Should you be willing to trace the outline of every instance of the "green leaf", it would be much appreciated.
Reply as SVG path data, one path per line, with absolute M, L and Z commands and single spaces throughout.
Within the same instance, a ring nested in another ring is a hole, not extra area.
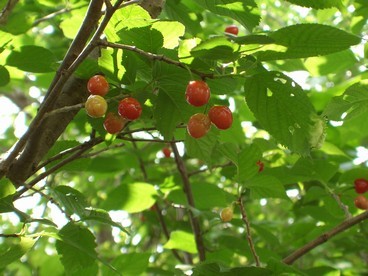
M 196 3 L 216 14 L 229 17 L 230 18 L 237 21 L 250 31 L 259 24 L 260 19 L 259 10 L 255 1 L 251 0 L 241 0 L 243 1 L 235 0 L 215 0 L 211 1 L 201 0 L 197 0 Z
M 170 239 L 164 244 L 164 248 L 169 249 L 176 249 L 185 251 L 194 254 L 198 253 L 197 252 L 194 236 L 192 233 L 185 232 L 183 231 L 177 230 L 170 233 Z
M 2 213 L 13 212 L 15 208 L 14 209 L 13 202 L 13 195 L 11 194 L 0 199 L 0 213 Z
M 244 181 L 250 179 L 255 176 L 258 172 L 259 167 L 255 163 L 262 158 L 262 153 L 259 148 L 255 145 L 251 145 L 251 146 L 244 149 L 239 152 L 238 157 L 237 167 L 238 171 L 238 178 L 240 181 Z
M 219 207 L 224 206 L 227 204 L 226 192 L 221 189 L 214 184 L 206 183 L 193 183 L 191 186 L 192 191 L 196 209 L 203 210 L 209 210 L 215 207 Z M 167 199 L 177 204 L 187 205 L 186 197 L 182 189 L 172 189 L 168 195 Z
M 111 23 L 115 22 L 119 22 L 115 25 L 111 24 L 114 28 L 111 28 L 113 32 L 126 28 L 128 29 L 146 27 L 152 24 L 152 20 L 148 12 L 140 6 L 138 5 L 130 5 L 130 6 L 120 9 L 115 13 Z
M 302 58 L 329 54 L 345 50 L 352 46 L 360 43 L 361 39 L 357 36 L 331 26 L 319 24 L 299 24 L 295 25 L 289 26 L 268 34 L 276 43 L 264 46 L 261 51 L 257 51 L 256 54 L 257 58 L 264 61 L 269 60 L 285 59 Z
M 4 198 L 15 193 L 16 191 L 15 187 L 14 186 L 8 179 L 4 178 L 0 179 L 0 199 Z
M 251 197 L 256 199 L 265 198 L 275 198 L 288 199 L 287 195 L 286 194 L 284 186 L 281 183 L 277 178 L 267 175 L 258 175 L 258 176 L 251 179 L 245 182 L 244 187 L 250 189 L 251 195 Z
M 274 72 L 266 72 L 257 74 L 246 80 L 244 89 L 247 104 L 261 125 L 266 130 L 279 142 L 294 151 L 301 154 L 308 154 L 311 147 L 319 146 L 322 138 L 324 137 L 324 125 L 317 115 L 309 99 L 301 87 L 288 77 L 280 73 Z
M 194 138 L 192 137 L 187 133 L 186 137 L 185 142 L 186 149 L 189 156 L 197 158 L 202 160 L 209 164 L 213 164 L 212 155 L 213 151 L 214 151 L 217 144 L 217 139 L 219 132 L 213 126 L 211 130 L 203 137 L 199 139 Z
M 340 96 L 333 97 L 330 102 L 327 106 L 324 111 L 324 115 L 326 115 L 329 120 L 341 121 L 342 120 L 349 120 L 358 117 L 363 114 L 368 114 L 368 85 L 361 83 L 356 83 L 346 89 L 344 93 Z
M 307 7 L 317 9 L 323 9 L 335 7 L 338 8 L 342 6 L 341 0 L 326 0 L 322 1 L 318 0 L 286 0 L 289 2 L 303 7 Z
M 84 268 L 87 268 L 94 265 L 97 258 L 97 254 L 95 250 L 97 245 L 95 241 L 95 237 L 88 229 L 73 223 L 69 223 L 60 230 L 59 235 L 61 239 L 56 241 L 56 248 L 60 256 L 61 254 L 61 261 L 67 273 L 74 273 Z
M 164 40 L 163 35 L 158 30 L 154 29 L 149 26 L 145 27 L 136 28 L 128 29 L 119 30 L 118 34 L 120 38 L 119 42 L 124 44 L 133 45 L 140 49 L 141 49 L 147 52 L 156 53 L 163 46 Z
M 82 23 L 84 19 L 87 10 L 86 6 L 76 9 L 72 9 L 63 19 L 60 24 L 60 28 L 61 28 L 66 38 L 73 39 L 75 38 L 79 30 L 80 29 L 75 26 L 80 26 Z
M 108 224 L 112 226 L 118 227 L 120 229 L 124 231 L 126 231 L 123 226 L 119 223 L 113 221 L 110 216 L 108 212 L 106 210 L 100 209 L 90 208 L 86 208 L 84 211 L 83 215 L 81 216 L 81 220 L 83 221 L 92 220 Z
M 56 199 L 61 203 L 65 210 L 67 214 L 71 215 L 74 214 L 83 215 L 84 213 L 84 209 L 89 206 L 88 205 L 85 198 L 83 194 L 76 190 L 68 186 L 61 185 L 54 188 L 53 192 L 55 195 Z
M 333 163 L 328 160 L 320 159 L 300 158 L 294 165 L 292 169 L 291 168 L 291 173 L 300 177 L 303 177 L 303 179 L 316 180 L 322 181 L 327 183 L 338 171 L 338 165 Z
M 4 268 L 5 267 L 11 263 L 19 259 L 26 253 L 31 249 L 37 240 L 37 239 L 25 237 L 21 237 L 14 239 L 10 239 L 15 242 L 4 252 L 0 252 L 0 268 Z
M 16 67 L 21 70 L 29 72 L 38 73 L 42 73 L 55 71 L 56 62 L 56 58 L 53 53 L 49 50 L 39 46 L 30 45 L 26 46 L 22 46 L 19 51 L 12 51 L 8 57 L 6 61 L 7 65 Z
M 212 60 L 218 60 L 231 61 L 236 59 L 240 54 L 236 51 L 240 46 L 230 41 L 225 37 L 221 36 L 222 37 L 217 37 L 211 38 L 202 42 L 191 50 L 190 52 L 193 57 L 197 57 Z
M 256 44 L 271 44 L 275 42 L 271 37 L 264 35 L 248 35 L 246 36 L 230 37 L 230 39 L 241 45 Z
M 132 213 L 140 212 L 149 208 L 156 202 L 157 192 L 153 185 L 146 183 L 123 183 L 118 187 L 114 189 L 108 194 L 107 199 L 103 204 L 103 209 L 114 210 L 118 210 L 120 209 Z
M 216 262 L 217 263 L 201 263 L 197 265 L 193 268 L 193 276 L 214 276 L 221 275 L 225 276 L 240 275 L 255 276 L 272 275 L 272 271 L 266 268 L 256 267 L 240 267 L 228 268 Z
M 123 275 L 130 276 L 143 275 L 147 268 L 149 263 L 149 258 L 151 254 L 149 253 L 128 253 L 126 254 L 121 254 L 112 261 L 111 264 L 114 267 Z M 112 271 L 105 268 L 103 270 L 103 275 L 110 276 L 114 276 L 117 274 Z
M 275 275 L 280 275 L 285 274 L 287 273 L 289 275 L 306 275 L 301 271 L 297 269 L 292 266 L 286 264 L 281 261 L 272 258 L 268 261 L 267 266 L 267 268 L 271 270 L 274 274 Z
M 153 24 L 152 28 L 158 30 L 163 36 L 164 41 L 163 46 L 164 48 L 171 49 L 178 47 L 180 39 L 179 38 L 183 36 L 185 32 L 185 26 L 182 24 L 178 22 L 162 21 L 158 21 Z
M 0 86 L 4 86 L 8 84 L 10 81 L 10 75 L 8 71 L 5 66 L 0 65 Z

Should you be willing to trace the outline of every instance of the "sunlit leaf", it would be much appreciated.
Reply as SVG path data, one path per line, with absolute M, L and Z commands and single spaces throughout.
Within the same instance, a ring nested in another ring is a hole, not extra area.
M 193 254 L 197 253 L 197 249 L 195 244 L 194 235 L 191 233 L 186 232 L 178 230 L 171 232 L 170 239 L 164 244 L 164 248 L 171 249 L 176 249 L 185 251 Z

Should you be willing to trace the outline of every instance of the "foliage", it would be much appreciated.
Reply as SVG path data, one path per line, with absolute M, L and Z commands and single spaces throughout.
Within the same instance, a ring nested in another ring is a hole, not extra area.
M 368 273 L 367 241 L 368 227 L 368 212 L 359 210 L 354 205 L 354 179 L 368 177 L 368 129 L 366 125 L 368 114 L 368 88 L 366 67 L 368 3 L 362 0 L 294 1 L 178 0 L 158 1 L 110 1 L 11 1 L 0 0 L 0 100 L 4 107 L 16 106 L 16 112 L 0 113 L 5 122 L 1 128 L 0 207 L 0 271 L 5 275 L 196 275 L 360 275 Z M 136 98 L 142 104 L 142 115 L 115 135 L 108 134 L 103 127 L 103 118 L 89 118 L 84 109 L 87 80 L 95 74 L 105 74 L 111 88 L 106 97 L 109 111 L 117 110 L 119 100 L 128 96 Z M 195 139 L 186 132 L 187 121 L 194 113 L 206 113 L 212 105 L 228 105 L 234 114 L 232 128 L 222 131 L 213 126 L 203 138 Z M 212 91 L 208 105 L 197 107 L 187 104 L 185 92 L 188 81 L 205 80 Z M 222 222 L 219 215 L 225 207 L 234 208 L 234 218 L 229 222 Z M 225 27 L 232 24 L 239 26 L 239 36 L 224 34 Z M 171 156 L 164 156 L 162 148 L 171 149 Z

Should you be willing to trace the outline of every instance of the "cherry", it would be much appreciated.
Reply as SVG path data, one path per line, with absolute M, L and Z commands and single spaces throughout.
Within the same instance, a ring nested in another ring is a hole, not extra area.
M 132 121 L 140 117 L 142 110 L 142 108 L 140 104 L 136 99 L 131 97 L 126 97 L 128 98 L 125 98 L 119 102 L 118 111 L 119 115 L 124 118 Z
M 232 220 L 233 218 L 233 209 L 231 207 L 227 207 L 223 209 L 222 210 L 220 214 L 220 217 L 223 222 L 228 222 Z
M 356 178 L 354 182 L 355 188 L 356 193 L 362 194 L 368 191 L 368 180 L 361 178 L 357 179 Z
M 354 202 L 356 207 L 363 210 L 367 210 L 368 208 L 368 201 L 363 195 L 359 195 L 355 198 Z
M 109 112 L 106 116 L 104 121 L 103 124 L 104 127 L 107 132 L 111 134 L 115 134 L 120 132 L 123 128 L 125 124 L 126 121 L 123 118 L 116 114 L 111 112 Z
M 106 112 L 107 108 L 107 104 L 106 100 L 102 97 L 98 95 L 90 95 L 87 99 L 85 104 L 85 108 L 87 113 L 90 117 L 96 118 L 103 117 Z
M 190 81 L 186 88 L 186 94 L 185 92 L 187 102 L 192 105 L 198 107 L 208 103 L 210 96 L 210 89 L 207 84 L 206 82 L 200 80 L 196 80 L 194 81 Z
M 162 151 L 164 155 L 166 158 L 170 158 L 171 154 L 171 152 L 170 148 L 166 147 L 162 149 Z
M 87 84 L 87 88 L 90 93 L 94 95 L 97 95 L 104 96 L 108 93 L 109 89 L 109 85 L 105 77 L 101 75 L 96 75 L 92 77 L 91 77 L 88 82 Z
M 233 120 L 232 113 L 228 107 L 226 106 L 213 106 L 209 111 L 208 115 L 212 123 L 216 125 L 216 127 L 222 130 L 224 130 L 230 128 L 232 124 Z
M 187 130 L 190 136 L 194 138 L 200 138 L 204 136 L 209 130 L 211 126 L 211 122 L 209 118 L 206 114 L 201 113 L 197 113 L 197 114 L 192 115 L 189 120 L 187 126 Z
M 264 169 L 264 163 L 262 161 L 258 160 L 256 163 L 257 166 L 259 167 L 258 172 L 262 172 Z
M 238 35 L 239 30 L 237 26 L 235 25 L 229 25 L 231 26 L 227 26 L 225 29 L 225 33 L 232 34 L 236 36 L 237 35 Z

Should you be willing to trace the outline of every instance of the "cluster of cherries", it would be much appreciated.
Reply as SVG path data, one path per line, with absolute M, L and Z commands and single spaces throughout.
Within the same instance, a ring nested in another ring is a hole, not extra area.
M 120 132 L 128 121 L 133 121 L 140 117 L 142 110 L 140 103 L 133 97 L 127 97 L 123 99 L 119 103 L 117 112 L 110 112 L 106 113 L 108 109 L 108 105 L 104 97 L 108 93 L 109 89 L 109 84 L 106 79 L 103 75 L 95 75 L 88 80 L 87 87 L 88 90 L 91 95 L 87 99 L 85 104 L 85 108 L 87 113 L 90 117 L 96 118 L 100 118 L 105 116 L 104 120 L 103 125 L 106 131 L 111 134 L 116 134 Z
M 359 194 L 355 199 L 354 202 L 356 207 L 363 210 L 368 210 L 368 200 L 363 194 L 368 191 L 368 180 L 367 180 L 363 178 L 358 178 L 360 179 L 355 179 L 354 184 L 355 191 Z
M 187 124 L 187 130 L 190 135 L 194 138 L 200 138 L 207 134 L 211 127 L 211 122 L 219 129 L 224 130 L 230 128 L 232 124 L 233 120 L 232 113 L 227 106 L 212 106 L 207 114 L 203 113 L 197 113 L 191 116 Z M 186 88 L 185 96 L 188 103 L 196 107 L 199 107 L 207 104 L 210 98 L 210 89 L 206 82 L 201 80 L 193 80 L 195 81 L 190 81 Z

